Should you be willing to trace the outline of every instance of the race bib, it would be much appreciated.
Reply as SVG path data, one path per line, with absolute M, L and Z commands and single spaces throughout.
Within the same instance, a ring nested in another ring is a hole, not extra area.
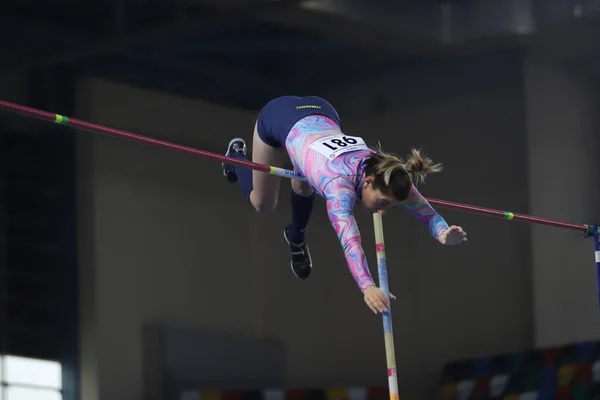
M 334 159 L 341 154 L 343 154 L 352 151 L 369 149 L 362 138 L 344 135 L 335 135 L 316 140 L 308 147 L 330 159 Z

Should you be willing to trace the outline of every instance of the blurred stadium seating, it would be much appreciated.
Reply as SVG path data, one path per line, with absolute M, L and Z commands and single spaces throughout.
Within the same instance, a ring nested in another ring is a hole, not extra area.
M 571 399 L 578 400 L 600 398 L 600 342 L 586 341 L 561 346 L 544 348 L 507 354 L 500 354 L 477 358 L 452 362 L 445 365 L 441 374 L 438 400 L 478 400 L 482 399 L 529 400 Z

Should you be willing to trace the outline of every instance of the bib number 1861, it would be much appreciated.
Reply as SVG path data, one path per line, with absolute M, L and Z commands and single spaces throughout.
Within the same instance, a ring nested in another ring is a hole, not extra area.
M 351 151 L 361 150 L 367 148 L 362 138 L 343 135 L 336 135 L 320 139 L 312 143 L 309 147 L 314 150 L 330 159 L 333 159 L 339 155 Z

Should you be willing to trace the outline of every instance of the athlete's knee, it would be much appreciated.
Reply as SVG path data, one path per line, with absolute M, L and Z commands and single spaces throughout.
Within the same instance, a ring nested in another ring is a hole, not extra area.
M 277 205 L 277 201 L 264 201 L 254 202 L 252 204 L 257 212 L 262 213 L 268 213 L 274 211 Z
M 313 194 L 313 190 L 311 186 L 305 181 L 302 181 L 294 179 L 291 181 L 292 189 L 297 195 L 307 197 L 312 195 Z
M 277 205 L 278 200 L 277 197 L 273 198 L 269 198 L 264 196 L 257 195 L 255 191 L 253 191 L 250 196 L 250 201 L 253 206 L 257 212 L 262 213 L 266 213 L 274 211 Z

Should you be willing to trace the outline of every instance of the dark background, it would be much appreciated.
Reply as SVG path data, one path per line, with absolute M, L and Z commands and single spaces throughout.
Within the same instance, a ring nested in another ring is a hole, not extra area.
M 524 61 L 533 54 L 593 83 L 600 73 L 599 20 L 600 2 L 555 0 L 541 1 L 398 0 L 344 1 L 215 1 L 144 1 L 4 0 L 0 14 L 0 75 L 5 77 L 2 99 L 62 114 L 86 117 L 78 101 L 78 83 L 84 78 L 99 79 L 194 99 L 254 116 L 265 102 L 281 94 L 317 94 L 333 100 L 350 120 L 364 115 L 385 120 L 388 111 L 411 107 L 518 82 L 527 88 Z M 64 370 L 64 399 L 81 399 L 81 265 L 77 196 L 78 152 L 75 134 L 66 128 L 28 121 L 3 112 L 0 116 L 2 127 L 2 220 L 1 353 L 62 361 Z M 189 142 L 219 152 L 225 139 L 201 130 Z M 148 124 L 160 114 L 175 126 L 186 123 L 165 107 L 146 115 Z M 516 153 L 522 163 L 516 170 L 527 170 L 526 137 L 521 133 Z M 396 89 L 372 81 L 392 75 L 397 78 Z M 517 117 L 520 132 L 534 129 L 526 116 Z M 534 322 L 527 322 L 527 343 L 536 344 Z M 464 194 L 447 187 L 439 190 L 458 199 Z M 15 75 L 25 83 L 14 90 L 10 89 Z M 349 91 L 353 88 L 375 88 L 367 94 L 366 89 Z M 558 114 L 568 111 L 550 106 Z M 473 153 L 481 151 L 470 141 Z M 122 100 L 133 109 L 139 105 Z M 345 274 L 343 264 L 336 273 Z M 533 204 L 524 199 L 524 208 Z M 476 99 L 467 105 L 475 107 Z

